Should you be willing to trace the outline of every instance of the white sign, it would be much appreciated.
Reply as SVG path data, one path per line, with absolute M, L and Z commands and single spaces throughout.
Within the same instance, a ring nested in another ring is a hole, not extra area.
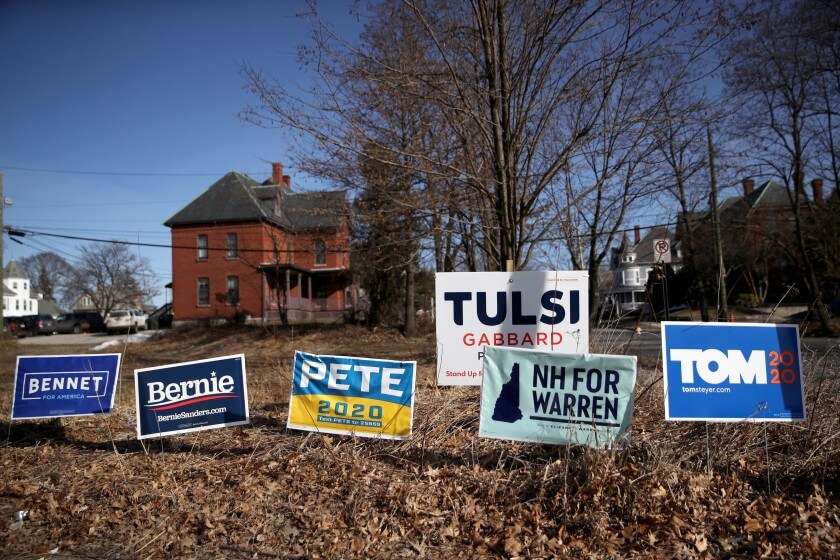
M 588 353 L 589 316 L 588 299 L 588 273 L 579 271 L 562 272 L 552 271 L 524 271 L 520 272 L 456 272 L 436 273 L 436 286 L 437 381 L 439 385 L 481 385 L 483 350 L 485 346 L 500 346 L 537 349 L 568 353 Z
M 654 239 L 653 243 L 654 263 L 672 263 L 671 250 L 671 244 L 669 239 Z

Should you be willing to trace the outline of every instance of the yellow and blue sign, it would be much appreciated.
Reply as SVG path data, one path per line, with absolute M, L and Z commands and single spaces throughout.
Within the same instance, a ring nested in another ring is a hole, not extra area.
M 637 360 L 635 356 L 557 353 L 526 349 L 486 347 L 484 354 L 479 433 L 483 437 L 552 444 L 578 444 L 598 448 L 610 447 L 628 431 L 632 419 Z
M 412 428 L 416 362 L 311 354 L 297 351 L 295 354 L 292 385 L 287 426 L 293 429 L 391 439 L 403 439 L 410 436 Z
M 17 362 L 11 416 L 13 420 L 35 419 L 108 413 L 113 407 L 121 354 L 90 354 L 79 355 L 18 356 Z
M 663 376 L 666 419 L 684 421 L 755 422 L 804 420 L 806 416 L 798 329 L 796 325 L 770 324 L 675 322 L 662 322 L 661 327 L 664 371 Z

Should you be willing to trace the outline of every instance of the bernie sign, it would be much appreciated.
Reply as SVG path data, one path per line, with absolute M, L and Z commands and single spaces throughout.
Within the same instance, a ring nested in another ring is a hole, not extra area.
M 289 407 L 288 427 L 293 429 L 391 439 L 404 439 L 410 436 L 412 428 L 416 362 L 312 354 L 295 352 L 292 388 Z
M 233 355 L 135 370 L 135 387 L 137 414 L 137 431 L 139 439 L 184 433 L 223 427 L 248 424 L 249 418 L 246 375 L 244 354 Z
M 520 272 L 448 272 L 435 274 L 437 359 L 437 381 L 439 385 L 481 385 L 482 363 L 485 348 L 496 346 L 539 349 L 556 352 L 579 353 L 588 351 L 588 274 L 584 272 L 554 272 L 524 271 Z
M 482 384 L 479 435 L 484 437 L 550 444 L 579 444 L 599 448 L 611 447 L 627 430 L 632 420 L 633 398 L 636 376 L 636 357 L 588 354 L 565 354 L 531 350 L 488 347 L 484 355 L 484 375 Z
M 732 323 L 662 322 L 661 327 L 664 371 L 663 376 L 666 419 L 684 421 L 753 422 L 805 420 L 804 389 L 800 359 L 799 331 L 797 325 Z
M 16 420 L 90 415 L 110 412 L 113 406 L 121 358 L 121 354 L 92 354 L 86 355 L 19 356 L 17 360 L 11 419 Z

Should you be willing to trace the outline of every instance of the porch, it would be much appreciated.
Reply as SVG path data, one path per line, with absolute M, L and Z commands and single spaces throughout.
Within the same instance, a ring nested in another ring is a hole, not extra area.
M 263 295 L 262 318 L 264 322 L 282 322 L 281 318 L 284 312 L 289 324 L 318 323 L 342 323 L 346 316 L 353 313 L 356 297 L 350 288 L 350 274 L 346 269 L 325 269 L 312 271 L 295 267 L 292 263 L 261 265 L 263 276 Z

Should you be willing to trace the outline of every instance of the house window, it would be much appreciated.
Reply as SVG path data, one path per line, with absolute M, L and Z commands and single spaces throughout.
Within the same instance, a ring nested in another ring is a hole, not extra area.
M 18 282 L 14 281 L 12 283 L 12 288 L 13 290 L 17 290 L 17 283 Z
M 326 247 L 324 241 L 320 239 L 316 239 L 314 246 L 315 260 L 315 265 L 326 265 Z
M 207 235 L 197 235 L 197 260 L 207 260 L 208 256 L 208 239 Z
M 15 309 L 18 310 L 19 310 L 20 301 L 16 299 L 15 302 Z
M 227 276 L 227 303 L 231 305 L 238 305 L 239 301 L 239 281 L 238 276 Z
M 23 290 L 27 290 L 27 282 L 24 281 L 23 284 Z
M 307 299 L 309 299 L 309 278 L 307 277 L 302 277 L 301 284 L 301 297 Z
M 197 283 L 197 301 L 199 306 L 209 306 L 210 300 L 210 285 L 209 278 L 204 277 L 202 278 L 198 278 Z
M 238 237 L 236 233 L 228 233 L 226 239 L 226 258 L 236 258 L 238 255 Z

